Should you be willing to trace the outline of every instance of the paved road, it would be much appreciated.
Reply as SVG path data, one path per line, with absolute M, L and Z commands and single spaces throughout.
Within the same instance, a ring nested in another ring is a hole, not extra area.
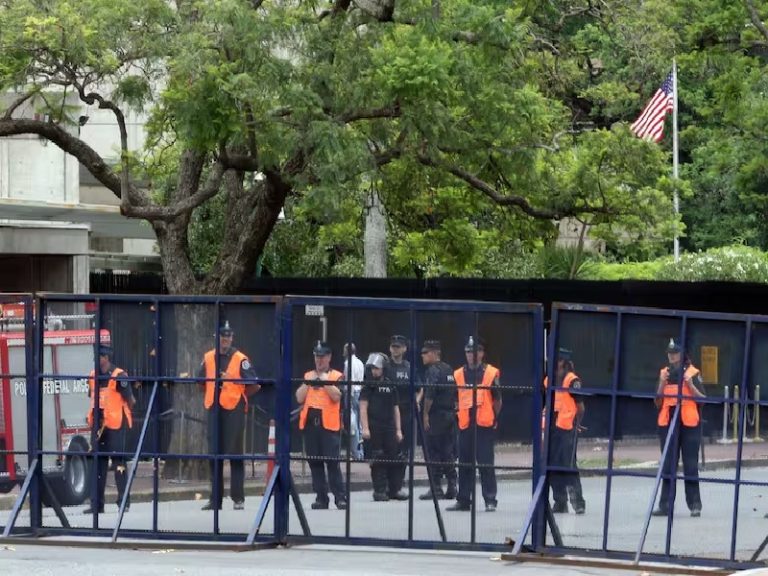
M 23 546 L 11 547 L 0 545 L 0 559 L 1 573 L 5 576 L 56 576 L 63 574 L 70 576 L 211 576 L 215 574 L 230 576 L 292 576 L 309 574 L 327 576 L 437 576 L 470 574 L 488 576 L 542 576 L 556 574 L 560 576 L 635 576 L 642 574 L 642 570 L 623 570 L 527 563 L 517 564 L 502 561 L 496 556 L 478 553 L 414 552 L 399 550 L 365 549 L 315 546 L 239 553 L 224 551 L 186 551 L 167 549 L 153 551 L 131 550 L 114 550 L 95 548 L 53 548 L 41 546 Z
M 733 510 L 733 486 L 717 483 L 701 483 L 704 506 L 701 518 L 691 518 L 685 506 L 680 481 L 672 539 L 671 553 L 721 559 L 729 557 Z M 612 482 L 608 549 L 632 552 L 636 549 L 654 481 L 646 478 L 616 477 Z M 405 539 L 408 535 L 408 502 L 372 502 L 370 490 L 359 490 L 352 493 L 350 516 L 350 535 L 389 539 Z M 524 480 L 504 480 L 499 483 L 499 509 L 496 513 L 477 512 L 476 541 L 503 544 L 507 538 L 516 538 L 529 503 L 530 483 Z M 558 515 L 557 520 L 566 545 L 589 549 L 601 549 L 602 543 L 606 478 L 586 477 L 582 479 L 588 512 L 582 516 Z M 763 517 L 768 510 L 768 495 L 762 487 L 742 486 L 739 503 L 738 537 L 736 549 L 736 559 L 747 560 L 768 533 L 768 520 Z M 204 500 L 167 500 L 159 504 L 158 529 L 202 533 L 212 531 L 213 514 L 199 510 Z M 314 511 L 309 508 L 313 495 L 302 493 L 301 498 L 313 535 L 345 536 L 345 513 L 337 510 Z M 261 498 L 247 497 L 245 511 L 234 511 L 227 499 L 219 520 L 221 532 L 240 534 L 248 533 Z M 413 538 L 421 540 L 439 540 L 440 536 L 433 503 L 414 500 Z M 447 537 L 451 542 L 469 542 L 471 537 L 470 513 L 444 511 L 449 502 L 440 501 Z M 150 530 L 152 526 L 152 508 L 150 503 L 134 503 L 122 526 L 128 529 Z M 652 518 L 645 548 L 647 552 L 664 552 L 667 523 L 664 518 Z M 67 508 L 68 518 L 74 527 L 91 527 L 92 517 L 81 514 L 81 508 Z M 743 481 L 764 481 L 768 476 L 768 468 L 743 469 Z M 117 515 L 115 504 L 110 504 L 99 520 L 102 527 L 114 527 Z M 734 478 L 734 469 L 721 469 L 703 473 L 710 478 Z M 58 526 L 58 521 L 49 508 L 44 511 L 44 525 Z M 298 518 L 293 510 L 290 522 L 291 534 L 301 534 Z M 272 528 L 271 505 L 261 531 L 268 535 Z M 23 511 L 18 525 L 28 524 L 28 515 Z

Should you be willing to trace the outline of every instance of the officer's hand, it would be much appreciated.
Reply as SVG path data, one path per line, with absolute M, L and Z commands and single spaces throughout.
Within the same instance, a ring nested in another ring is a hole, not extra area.
M 362 438 L 365 440 L 369 440 L 371 435 L 370 432 L 369 428 L 363 428 L 362 431 Z
M 580 425 L 578 426 L 577 427 L 577 433 L 580 433 L 585 431 L 588 429 L 585 427 Z
M 425 431 L 429 431 L 430 429 L 430 423 L 429 418 L 426 414 L 423 419 L 423 424 Z
M 403 441 L 403 434 L 401 430 L 397 430 L 396 433 L 396 438 L 398 442 L 399 443 Z

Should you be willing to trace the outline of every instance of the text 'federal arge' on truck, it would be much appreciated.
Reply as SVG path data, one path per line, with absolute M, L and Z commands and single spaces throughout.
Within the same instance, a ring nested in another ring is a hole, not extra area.
M 94 330 L 85 328 L 91 324 L 92 315 L 46 316 L 46 329 L 44 333 L 44 374 L 61 374 L 62 378 L 45 378 L 42 384 L 42 449 L 46 452 L 60 452 L 65 455 L 52 454 L 43 456 L 43 470 L 56 497 L 61 505 L 74 505 L 82 503 L 90 494 L 90 478 L 88 461 L 81 453 L 89 451 L 91 430 L 87 423 L 87 415 L 90 407 L 88 375 L 94 368 Z M 27 472 L 27 387 L 32 384 L 26 381 L 26 354 L 32 354 L 31 344 L 25 341 L 23 305 L 3 305 L 0 324 L 0 493 L 6 493 L 23 482 Z M 109 332 L 102 329 L 101 343 L 109 343 Z M 75 379 L 72 375 L 84 375 Z

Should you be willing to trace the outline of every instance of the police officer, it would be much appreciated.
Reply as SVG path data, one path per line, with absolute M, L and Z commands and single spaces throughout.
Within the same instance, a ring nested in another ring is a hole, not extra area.
M 385 375 L 387 357 L 382 353 L 374 352 L 369 355 L 365 367 L 365 382 L 360 397 L 360 413 L 366 458 L 371 460 L 371 473 L 374 492 L 373 501 L 387 501 L 391 499 L 404 500 L 399 493 L 400 483 L 400 471 L 395 462 L 398 458 L 398 446 L 403 438 L 398 400 L 398 389 Z
M 410 362 L 404 358 L 407 352 L 408 341 L 404 335 L 393 335 L 390 339 L 390 359 L 386 366 L 386 374 L 388 379 L 395 384 L 398 391 L 398 402 L 403 438 L 398 448 L 399 458 L 403 461 L 397 468 L 400 480 L 396 490 L 390 494 L 390 499 L 405 500 L 409 496 L 401 491 L 404 484 L 413 440 L 413 401 L 410 380 Z
M 577 436 L 585 409 L 582 401 L 573 397 L 567 390 L 581 388 L 581 381 L 574 371 L 571 351 L 561 347 L 558 352 L 557 366 L 555 375 L 556 381 L 562 389 L 554 392 L 554 407 L 550 425 L 550 436 L 549 445 L 551 465 L 573 469 L 569 471 L 554 471 L 550 473 L 550 484 L 552 488 L 554 504 L 551 510 L 555 513 L 568 513 L 567 501 L 570 500 L 576 514 L 584 514 L 585 506 L 577 463 Z M 544 383 L 545 389 L 548 383 L 546 377 Z
M 299 427 L 304 433 L 304 443 L 307 456 L 311 458 L 309 463 L 316 500 L 312 504 L 312 509 L 329 509 L 328 485 L 335 498 L 336 507 L 341 510 L 348 508 L 339 460 L 340 454 L 341 406 L 342 392 L 335 383 L 343 379 L 343 374 L 330 368 L 331 356 L 331 348 L 326 342 L 318 341 L 313 350 L 315 369 L 305 373 L 303 382 L 296 391 L 296 398 L 299 404 L 303 404 L 299 419 Z
M 456 511 L 466 511 L 471 509 L 471 501 L 475 475 L 473 467 L 475 462 L 479 465 L 480 483 L 486 511 L 491 512 L 495 511 L 497 506 L 497 485 L 494 464 L 494 441 L 497 418 L 502 406 L 502 400 L 499 388 L 500 370 L 484 362 L 485 352 L 485 343 L 483 339 L 470 336 L 465 346 L 466 364 L 454 371 L 458 394 L 459 462 L 459 488 L 456 503 L 446 509 Z
M 93 413 L 96 395 L 96 389 L 98 385 L 99 409 L 99 428 L 96 434 L 99 450 L 103 455 L 98 458 L 97 467 L 97 506 L 92 501 L 90 506 L 84 510 L 84 514 L 92 514 L 97 509 L 99 514 L 104 512 L 104 498 L 110 457 L 107 452 L 125 452 L 127 448 L 127 436 L 132 424 L 132 408 L 135 402 L 126 372 L 111 362 L 112 350 L 110 346 L 102 344 L 98 348 L 99 364 L 99 376 L 97 384 L 93 369 L 89 376 L 89 393 L 91 404 L 87 419 L 89 425 L 93 427 Z M 126 458 L 122 455 L 113 455 L 111 457 L 118 494 L 117 505 L 121 503 L 127 485 Z M 130 498 L 126 502 L 126 511 L 130 506 Z
M 205 386 L 204 406 L 208 415 L 208 445 L 210 454 L 221 454 L 238 455 L 243 454 L 243 436 L 245 428 L 245 417 L 248 406 L 248 396 L 260 391 L 260 384 L 240 382 L 234 379 L 256 379 L 256 374 L 247 356 L 233 346 L 234 333 L 227 320 L 219 329 L 218 365 L 216 350 L 212 349 L 205 353 L 203 360 L 198 371 L 198 377 L 206 377 Z M 238 511 L 244 509 L 244 462 L 240 459 L 230 459 L 230 495 L 234 503 L 233 508 Z M 223 459 L 218 464 L 218 494 L 213 494 L 213 480 L 215 472 L 215 460 L 209 460 L 212 486 L 210 500 L 203 506 L 202 510 L 221 509 L 223 497 Z M 213 408 L 216 386 L 219 386 L 218 437 L 218 447 L 215 442 L 215 422 L 216 414 Z M 217 370 L 221 380 L 215 381 Z
M 428 462 L 436 462 L 428 466 L 431 471 L 431 483 L 435 491 L 434 497 L 445 499 L 455 499 L 457 495 L 455 459 L 456 411 L 457 395 L 453 372 L 450 366 L 441 360 L 441 343 L 436 340 L 426 340 L 421 350 L 422 360 L 425 366 L 424 407 L 422 415 L 428 453 Z M 428 500 L 433 498 L 432 488 L 418 497 L 422 500 Z M 442 491 L 442 480 L 444 476 L 447 482 L 446 491 Z
M 671 338 L 666 349 L 668 364 L 660 369 L 655 404 L 659 410 L 657 421 L 661 450 L 663 450 L 669 428 L 678 400 L 678 395 L 682 395 L 679 432 L 677 447 L 671 444 L 664 462 L 664 474 L 669 476 L 663 479 L 658 507 L 652 514 L 656 516 L 667 516 L 670 510 L 669 494 L 672 478 L 676 473 L 678 459 L 682 453 L 686 502 L 692 517 L 700 517 L 702 507 L 698 477 L 698 458 L 701 439 L 699 410 L 694 398 L 705 398 L 700 372 L 687 357 L 683 363 L 682 348 Z

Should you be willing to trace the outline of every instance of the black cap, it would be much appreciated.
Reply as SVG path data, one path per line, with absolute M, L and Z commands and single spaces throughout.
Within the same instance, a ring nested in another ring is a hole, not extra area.
M 406 337 L 402 335 L 392 335 L 390 339 L 390 345 L 394 345 L 398 346 L 407 347 L 408 341 Z
M 441 344 L 439 340 L 425 340 L 422 347 L 422 352 L 437 351 L 441 351 Z
M 233 335 L 233 331 L 228 321 L 226 321 L 220 326 L 219 331 L 219 335 L 222 336 L 231 336 Z
M 101 357 L 103 355 L 109 356 L 111 357 L 113 352 L 112 347 L 108 344 L 100 344 L 98 349 L 98 353 Z
M 670 338 L 669 342 L 666 349 L 667 353 L 676 353 L 681 352 L 681 346 L 675 342 L 674 338 Z
M 464 348 L 467 353 L 476 349 L 479 350 L 485 350 L 485 340 L 480 337 L 475 338 L 474 336 L 469 336 Z
M 329 346 L 327 342 L 318 340 L 313 348 L 313 354 L 316 356 L 323 356 L 331 354 L 332 350 L 330 346 Z
M 571 360 L 572 358 L 572 350 L 565 348 L 562 347 L 558 349 L 558 359 L 563 360 Z

